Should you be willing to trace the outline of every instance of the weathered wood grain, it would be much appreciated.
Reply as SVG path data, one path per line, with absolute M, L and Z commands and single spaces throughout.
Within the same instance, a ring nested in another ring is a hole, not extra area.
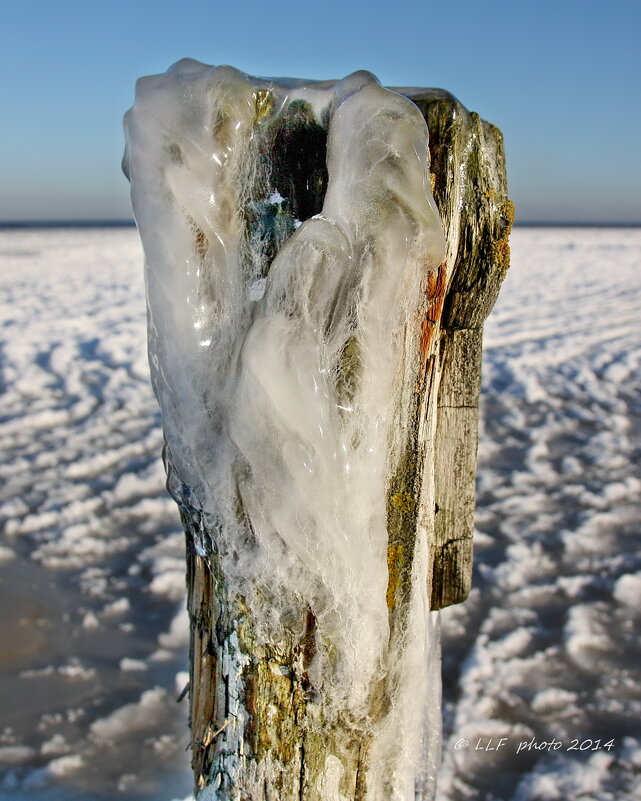
M 469 592 L 472 572 L 472 544 L 478 428 L 478 408 L 481 378 L 482 332 L 484 322 L 493 307 L 509 265 L 509 235 L 514 215 L 513 205 L 508 199 L 503 139 L 499 129 L 467 110 L 452 96 L 439 89 L 407 93 L 421 110 L 429 127 L 433 191 L 445 228 L 447 247 L 446 265 L 447 287 L 438 332 L 440 379 L 438 392 L 434 471 L 434 506 L 435 514 L 431 580 L 432 608 L 437 609 L 465 600 Z

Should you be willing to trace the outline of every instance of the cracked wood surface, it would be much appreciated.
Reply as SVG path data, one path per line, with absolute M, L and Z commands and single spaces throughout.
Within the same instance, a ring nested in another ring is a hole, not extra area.
M 484 322 L 493 307 L 509 265 L 509 235 L 514 216 L 513 206 L 508 197 L 502 134 L 499 129 L 467 110 L 452 96 L 439 90 L 413 91 L 409 96 L 421 109 L 429 128 L 433 193 L 443 221 L 447 245 L 446 266 L 447 286 L 438 333 L 439 381 L 434 455 L 434 524 L 432 544 L 431 604 L 434 610 L 465 600 L 471 587 L 479 394 L 481 382 L 482 331 Z

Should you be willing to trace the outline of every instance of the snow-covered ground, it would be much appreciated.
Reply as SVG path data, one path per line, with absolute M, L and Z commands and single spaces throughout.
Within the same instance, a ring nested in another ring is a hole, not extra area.
M 446 740 L 438 801 L 628 801 L 641 797 L 641 649 L 638 626 L 641 616 L 641 229 L 517 229 L 513 235 L 513 265 L 487 327 L 474 589 L 468 602 L 442 613 Z M 189 794 L 186 710 L 174 700 L 185 684 L 187 622 L 183 611 L 183 539 L 174 505 L 165 495 L 159 417 L 148 380 L 140 245 L 134 229 L 0 231 L 2 345 L 0 352 L 0 514 L 4 530 L 0 544 L 0 800 L 67 801 L 169 801 Z
M 513 265 L 486 328 L 474 588 L 467 602 L 442 613 L 447 740 L 439 801 L 510 799 L 514 801 L 621 801 L 641 798 L 641 640 L 641 290 L 641 230 L 517 229 L 513 235 Z
M 157 407 L 150 388 L 146 354 L 146 324 L 140 246 L 134 229 L 0 231 L 2 346 L 0 433 L 0 513 L 4 527 L 0 555 L 0 628 L 3 642 L 0 657 L 0 771 L 0 798 L 123 799 L 146 798 L 165 801 L 189 792 L 186 710 L 175 702 L 186 681 L 187 620 L 181 606 L 184 594 L 184 540 L 174 502 L 166 495 L 160 454 L 162 437 Z

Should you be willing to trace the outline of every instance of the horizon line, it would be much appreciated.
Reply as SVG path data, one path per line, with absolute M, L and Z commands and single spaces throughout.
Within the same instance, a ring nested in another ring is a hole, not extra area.
M 63 219 L 51 219 L 44 218 L 29 220 L 0 220 L 0 230 L 43 228 L 84 228 L 99 227 L 103 228 L 114 227 L 135 227 L 135 220 L 131 218 L 95 218 L 79 219 L 75 218 Z M 550 220 L 515 220 L 513 227 L 590 227 L 613 228 L 636 228 L 641 227 L 641 221 L 635 222 L 602 221 Z

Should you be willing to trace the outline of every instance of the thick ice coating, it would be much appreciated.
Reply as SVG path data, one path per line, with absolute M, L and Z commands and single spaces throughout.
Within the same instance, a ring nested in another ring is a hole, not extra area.
M 315 686 L 331 685 L 337 701 L 361 715 L 374 681 L 383 676 L 389 635 L 386 500 L 391 454 L 399 452 L 395 422 L 399 410 L 393 382 L 402 356 L 404 327 L 416 314 L 428 273 L 442 262 L 444 246 L 440 220 L 429 188 L 427 128 L 419 109 L 403 96 L 383 88 L 371 74 L 361 71 L 335 83 L 253 78 L 233 69 L 183 60 L 165 74 L 139 80 L 134 108 L 127 114 L 124 168 L 131 181 L 134 210 L 145 249 L 150 353 L 154 386 L 161 407 L 174 495 L 203 510 L 218 538 L 196 544 L 205 556 L 213 547 L 265 632 L 287 624 L 291 597 L 311 608 L 323 639 L 331 643 L 332 659 L 319 650 L 309 675 Z M 425 575 L 416 575 L 412 589 L 414 613 L 407 637 L 415 640 L 395 670 L 406 675 L 406 695 L 381 726 L 380 743 L 395 741 L 407 760 L 417 760 L 425 697 L 429 605 Z M 297 163 L 296 148 L 302 137 L 311 156 L 307 163 Z M 399 778 L 399 798 L 413 798 L 414 775 L 406 787 Z M 426 567 L 426 539 L 417 566 Z

